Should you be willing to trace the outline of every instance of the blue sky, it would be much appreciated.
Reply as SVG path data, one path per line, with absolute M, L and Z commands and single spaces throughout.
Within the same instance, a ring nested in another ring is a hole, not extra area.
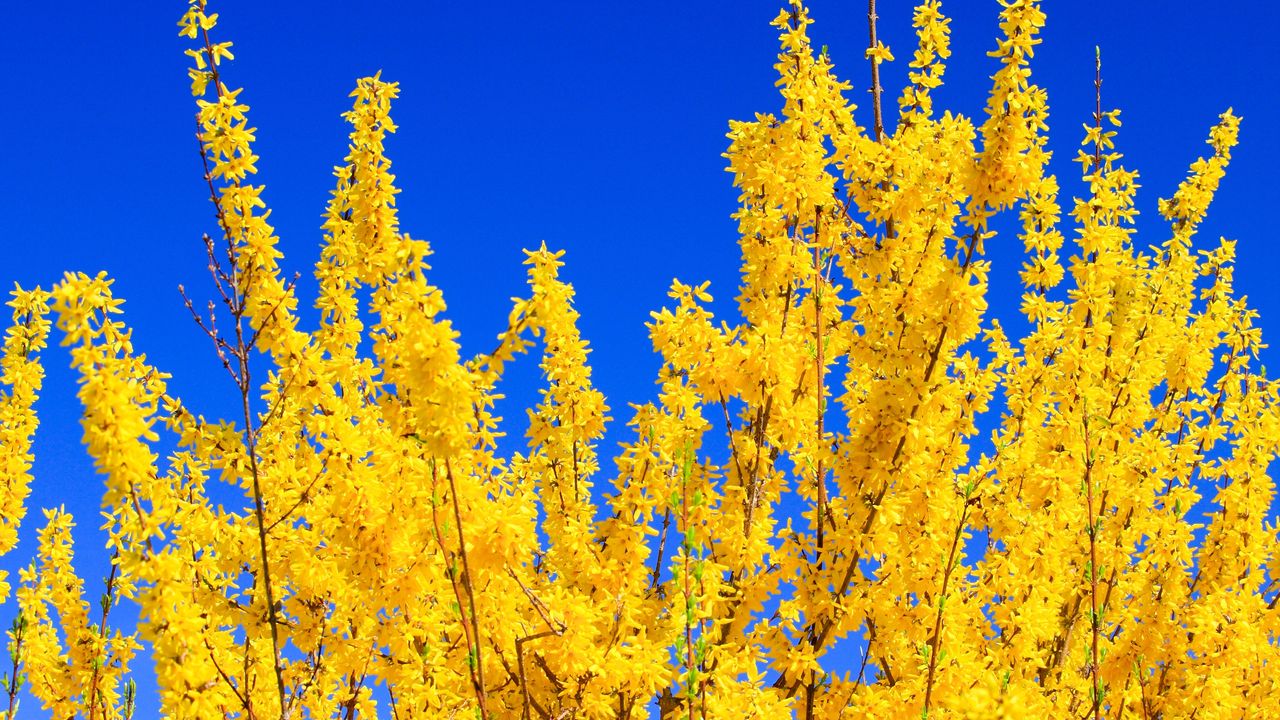
M 303 305 L 309 307 L 324 204 L 346 147 L 348 95 L 357 77 L 378 72 L 402 85 L 393 116 L 401 129 L 388 145 L 398 179 L 402 229 L 433 243 L 435 274 L 468 350 L 487 349 L 506 319 L 510 297 L 525 291 L 521 249 L 542 243 L 567 250 L 565 276 L 577 287 L 583 334 L 592 342 L 595 377 L 617 415 L 609 443 L 622 439 L 626 404 L 650 399 L 657 365 L 642 323 L 665 302 L 670 279 L 711 280 L 718 313 L 730 315 L 737 275 L 736 194 L 724 169 L 727 122 L 780 108 L 773 73 L 779 1 L 652 3 L 450 3 L 344 2 L 274 3 L 222 0 L 218 35 L 235 42 L 236 61 L 223 72 L 230 86 L 245 86 L 264 184 L 289 271 L 301 271 Z M 232 415 L 231 387 L 180 301 L 175 286 L 205 287 L 201 233 L 214 229 L 194 139 L 193 109 L 176 22 L 186 3 L 148 3 L 13 3 L 7 10 L 0 59 L 10 99 L 0 121 L 4 142 L 0 192 L 10 210 L 0 230 L 0 282 L 50 285 L 66 270 L 105 271 L 115 278 L 138 348 L 173 377 L 171 388 L 204 413 Z M 1261 313 L 1265 336 L 1280 318 L 1280 293 L 1271 275 L 1279 258 L 1269 215 L 1280 203 L 1280 92 L 1272 31 L 1280 24 L 1280 7 L 1255 1 L 1098 3 L 1047 1 L 1048 22 L 1032 76 L 1049 90 L 1055 171 L 1064 179 L 1065 195 L 1082 192 L 1071 160 L 1092 111 L 1093 46 L 1104 50 L 1104 106 L 1123 108 L 1118 147 L 1141 173 L 1139 242 L 1160 242 L 1167 228 L 1155 213 L 1156 198 L 1169 195 L 1204 146 L 1209 127 L 1229 105 L 1244 117 L 1240 144 L 1199 239 L 1205 246 L 1221 235 L 1239 240 L 1238 288 Z M 95 530 L 101 485 L 81 447 L 75 386 L 64 351 L 46 353 L 49 377 L 40 405 L 37 475 L 22 543 L 1 565 L 12 570 L 30 558 L 39 507 L 63 504 L 81 520 L 80 572 L 95 579 L 107 569 Z M 980 113 L 992 71 L 997 2 L 951 0 L 954 53 L 936 106 L 969 114 Z M 866 106 L 866 16 L 862 2 L 813 1 L 815 45 L 829 44 L 839 74 L 854 81 L 854 101 Z M 1017 239 L 1004 235 L 991 242 L 993 312 L 1005 318 L 1016 312 Z M 910 3 L 882 2 L 880 34 L 902 60 L 911 56 Z M 529 362 L 513 370 L 509 416 L 532 394 L 536 368 Z M 887 97 L 894 97 L 906 70 L 901 60 L 886 69 Z M 13 604 L 0 608 L 5 627 Z

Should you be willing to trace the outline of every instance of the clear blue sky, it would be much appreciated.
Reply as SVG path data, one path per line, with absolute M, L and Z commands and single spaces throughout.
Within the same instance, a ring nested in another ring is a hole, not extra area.
M 433 244 L 435 274 L 468 350 L 487 349 L 506 319 L 510 296 L 523 293 L 522 249 L 542 243 L 568 250 L 566 276 L 577 287 L 584 335 L 593 343 L 596 378 L 618 416 L 609 442 L 621 439 L 626 403 L 650 399 L 657 367 L 642 323 L 664 302 L 670 280 L 712 280 L 719 313 L 729 314 L 736 284 L 735 192 L 724 169 L 727 122 L 781 106 L 773 86 L 778 0 L 665 3 L 407 3 L 382 1 L 285 3 L 221 0 L 218 35 L 235 42 L 236 61 L 223 72 L 229 85 L 246 87 L 266 194 L 290 269 L 303 273 L 302 303 L 309 307 L 321 214 L 346 147 L 348 95 L 357 77 L 380 71 L 403 90 L 392 114 L 401 129 L 388 146 L 399 181 L 402 227 Z M 178 297 L 176 286 L 204 287 L 202 232 L 215 230 L 193 138 L 193 111 L 177 24 L 184 1 L 136 3 L 14 2 L 6 9 L 0 60 L 10 100 L 0 118 L 0 194 L 9 209 L 0 230 L 0 283 L 51 284 L 66 270 L 109 271 L 140 350 L 174 376 L 170 387 L 202 412 L 231 415 L 230 387 Z M 1046 2 L 1049 22 L 1033 66 L 1034 79 L 1049 89 L 1055 166 L 1069 195 L 1081 192 L 1072 158 L 1092 109 L 1093 47 L 1104 49 L 1104 105 L 1124 109 L 1119 148 L 1142 174 L 1140 242 L 1160 242 L 1167 229 L 1155 213 L 1156 197 L 1168 196 L 1204 146 L 1209 126 L 1230 105 L 1244 118 L 1240 145 L 1200 237 L 1205 244 L 1223 235 L 1239 240 L 1238 287 L 1261 312 L 1265 335 L 1280 322 L 1273 213 L 1280 204 L 1280 94 L 1273 31 L 1280 23 L 1277 5 L 1250 0 L 1097 2 Z M 78 568 L 89 579 L 106 573 L 96 528 L 101 485 L 81 447 L 75 387 L 64 351 L 47 353 L 49 372 L 36 448 L 38 474 L 20 547 L 1 563 L 12 571 L 31 557 L 39 507 L 65 504 L 81 521 Z M 985 101 L 998 8 L 994 1 L 950 0 L 954 53 L 937 106 L 976 115 Z M 866 97 L 866 5 L 858 1 L 813 0 L 815 44 L 826 44 L 860 105 Z M 889 66 L 886 83 L 895 97 L 911 48 L 910 3 L 882 1 L 880 31 L 901 60 Z M 993 312 L 1010 317 L 1017 302 L 1015 238 L 993 241 Z M 525 363 L 508 386 L 516 404 L 532 395 L 533 363 Z M 155 701 L 146 696 L 139 717 L 152 715 Z M 0 609 L 6 628 L 13 603 Z

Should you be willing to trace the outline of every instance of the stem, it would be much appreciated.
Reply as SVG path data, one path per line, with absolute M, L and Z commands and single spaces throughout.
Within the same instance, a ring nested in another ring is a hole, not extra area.
M 752 459 L 751 476 L 746 487 L 744 529 L 744 538 L 749 539 L 752 533 L 755 509 L 760 501 L 761 483 L 759 476 L 762 459 L 768 438 L 767 432 L 771 417 L 773 401 L 773 393 L 767 390 L 765 380 L 761 379 L 760 388 L 766 395 L 763 407 L 757 409 L 755 418 L 748 426 L 753 432 L 754 454 Z M 795 286 L 792 281 L 788 280 L 786 289 L 782 296 L 783 306 L 778 336 L 780 343 L 785 337 Z M 787 234 L 792 239 L 791 250 L 793 259 L 798 245 L 796 221 L 788 221 Z M 767 353 L 769 336 L 763 333 L 762 338 L 761 353 Z
M 1099 628 L 1097 542 L 1097 527 L 1095 516 L 1092 470 L 1094 462 L 1089 450 L 1089 438 L 1088 418 L 1086 414 L 1084 421 L 1084 436 L 1086 461 L 1084 479 L 1086 487 L 1087 512 L 1089 547 L 1089 571 L 1091 615 L 1090 619 L 1091 641 L 1091 653 L 1090 664 L 1092 713 L 1095 720 L 1101 720 L 1101 689 L 1099 677 Z
M 124 720 L 132 720 L 136 707 L 136 684 L 131 678 L 125 686 L 124 699 L 123 716 Z
M 522 720 L 530 720 L 530 708 L 537 705 L 530 695 L 526 675 L 524 656 L 524 644 L 540 638 L 556 635 L 553 631 L 548 630 L 528 636 L 523 636 L 515 640 L 517 659 L 517 664 L 522 697 L 522 705 L 521 716 Z
M 473 636 L 474 659 L 475 667 L 473 678 L 475 683 L 481 719 L 487 720 L 488 716 L 485 687 L 479 623 L 476 613 L 474 592 L 462 527 L 462 520 L 455 482 L 450 463 L 446 459 L 446 471 L 459 545 L 459 554 L 462 562 L 463 576 L 462 584 L 466 594 L 472 628 L 469 634 Z
M 874 124 L 873 130 L 876 142 L 882 142 L 884 138 L 884 127 L 882 109 L 882 100 L 883 88 L 881 84 L 878 58 L 873 57 L 871 61 L 871 69 Z M 868 15 L 870 47 L 874 49 L 878 46 L 876 0 L 868 0 Z
M 101 614 L 99 626 L 99 640 L 103 642 L 104 650 L 107 631 L 107 621 L 110 609 L 114 601 L 114 593 L 118 567 L 119 552 L 117 549 L 111 560 L 110 571 L 106 581 L 106 588 L 101 604 Z M 95 658 L 90 686 L 89 701 L 89 720 L 97 720 L 98 691 L 101 663 L 97 662 Z M 107 661 L 105 656 L 103 662 Z
M 667 536 L 671 520 L 671 511 L 669 507 L 664 515 L 662 529 L 660 533 L 657 546 L 656 557 L 651 575 L 651 589 L 656 590 L 661 598 L 664 595 L 660 582 L 660 575 Z
M 816 368 L 816 384 L 815 391 L 817 406 L 815 454 L 815 480 L 817 499 L 816 545 L 815 562 L 821 569 L 821 558 L 824 545 L 824 529 L 827 506 L 825 479 L 822 457 L 824 438 L 825 364 L 822 308 L 823 280 L 821 269 L 820 245 L 821 213 L 815 212 L 815 223 L 813 255 L 815 322 Z
M 873 126 L 874 138 L 877 143 L 883 143 L 885 134 L 882 105 L 883 88 L 880 77 L 880 59 L 874 55 L 870 60 L 871 68 L 871 91 L 873 102 L 873 112 L 874 122 Z M 868 0 L 869 47 L 874 50 L 878 45 L 876 0 Z M 887 238 L 896 238 L 895 225 L 893 219 L 889 217 L 885 224 L 885 234 Z M 882 191 L 886 192 L 893 186 L 887 177 L 880 185 Z
M 719 403 L 724 416 L 726 432 L 730 447 L 731 457 L 734 463 L 740 483 L 746 481 L 741 463 L 734 435 L 735 431 L 732 419 L 722 390 L 719 395 Z M 749 542 L 750 529 L 749 514 L 744 510 L 743 538 L 745 542 Z
M 237 362 L 239 371 L 235 378 L 241 395 L 241 407 L 245 425 L 247 452 L 253 482 L 254 508 L 260 555 L 260 572 L 266 597 L 267 617 L 271 632 L 273 669 L 275 674 L 281 717 L 286 715 L 286 695 L 281 658 L 278 620 L 269 560 L 264 505 L 260 473 L 256 456 L 256 431 L 249 396 L 252 387 L 250 378 L 249 359 L 252 343 L 247 342 L 243 325 L 246 295 L 240 283 L 239 268 L 236 262 L 234 241 L 210 171 L 207 145 L 201 136 L 199 143 L 205 174 L 218 221 L 226 237 L 231 268 L 230 294 L 219 284 L 223 300 L 234 319 L 236 343 L 231 353 Z M 208 29 L 202 28 L 202 38 L 217 100 L 222 101 L 223 87 Z M 206 7 L 205 1 L 199 0 L 199 10 L 203 13 Z M 232 180 L 231 185 L 238 187 L 240 182 Z M 214 274 L 226 277 L 225 272 L 220 271 Z
M 1084 407 L 1083 432 L 1085 463 L 1084 483 L 1086 492 L 1089 552 L 1090 631 L 1091 635 L 1090 658 L 1091 712 L 1095 720 L 1101 720 L 1102 690 L 1099 677 L 1099 636 L 1100 622 L 1098 602 L 1098 581 L 1097 540 L 1098 524 L 1096 513 L 1092 473 L 1094 458 L 1090 450 L 1088 406 Z M 1100 49 L 1096 48 L 1095 63 L 1095 120 L 1098 136 L 1095 142 L 1095 178 L 1101 174 L 1102 122 L 1101 99 L 1101 62 Z M 1092 325 L 1092 313 L 1086 319 L 1086 325 Z
M 954 533 L 945 568 L 931 637 L 929 643 L 930 651 L 924 702 L 924 717 L 927 718 L 931 705 L 931 698 L 941 646 L 941 635 L 944 625 L 944 614 L 945 604 L 948 597 L 950 576 L 954 570 L 961 538 L 967 522 L 972 495 L 968 494 L 964 499 L 964 507 L 958 524 Z
M 18 702 L 17 698 L 23 645 L 27 623 L 26 618 L 20 612 L 13 622 L 12 631 L 13 642 L 11 647 L 12 667 L 12 673 L 7 684 L 8 704 L 4 720 L 14 720 Z
M 389 683 L 387 685 L 387 690 L 392 713 L 392 720 L 399 720 L 398 707 L 395 693 L 393 685 Z
M 690 500 L 688 491 L 689 479 L 689 471 L 682 471 L 682 497 L 680 519 L 681 529 L 684 536 L 683 569 L 682 578 L 685 618 L 686 679 L 686 700 L 688 708 L 688 719 L 692 720 L 694 699 L 692 681 L 696 666 L 694 654 L 692 610 L 695 601 L 690 585 L 690 554 L 693 546 L 688 537 L 690 530 L 689 504 Z M 682 462 L 687 468 L 689 461 L 687 454 L 692 452 L 686 444 L 686 457 L 682 458 Z
M 1098 138 L 1095 142 L 1095 173 L 1100 172 L 1101 166 L 1101 152 L 1102 144 L 1101 140 L 1102 120 L 1101 88 L 1102 84 L 1100 47 L 1095 47 L 1095 78 L 1094 82 L 1095 90 L 1095 121 L 1098 132 Z
M 244 344 L 242 327 L 237 317 L 236 332 L 240 367 L 242 411 L 245 419 L 248 458 L 253 482 L 254 508 L 261 561 L 261 573 L 267 604 L 267 617 L 270 628 L 273 650 L 273 665 L 280 705 L 280 711 L 282 718 L 286 711 L 286 698 L 281 659 L 278 620 L 268 552 L 264 502 L 259 469 L 256 456 L 256 428 L 253 423 L 249 398 L 249 365 L 248 361 L 249 347 Z

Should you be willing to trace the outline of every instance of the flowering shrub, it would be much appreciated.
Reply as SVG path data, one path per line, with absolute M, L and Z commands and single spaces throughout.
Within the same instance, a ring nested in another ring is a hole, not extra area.
M 58 718 L 131 718 L 137 691 L 129 669 L 149 647 L 164 714 L 177 718 L 411 717 L 547 718 L 702 717 L 1230 718 L 1280 715 L 1277 539 L 1268 466 L 1280 444 L 1279 387 L 1251 367 L 1262 345 L 1254 314 L 1232 291 L 1233 243 L 1197 251 L 1192 242 L 1235 146 L 1239 119 L 1228 110 L 1208 135 L 1211 149 L 1159 210 L 1171 229 L 1161 245 L 1134 245 L 1136 177 L 1114 149 L 1120 112 L 1097 107 L 1078 158 L 1088 192 L 1062 217 L 1057 179 L 1046 173 L 1046 92 L 1031 82 L 1030 62 L 1045 17 L 1034 0 L 1004 1 L 991 93 L 980 121 L 933 107 L 949 51 L 949 24 L 936 0 L 922 1 L 913 16 L 919 40 L 889 133 L 878 69 L 894 55 L 878 40 L 871 2 L 872 126 L 860 126 L 827 54 L 811 48 L 808 11 L 797 2 L 777 16 L 782 112 L 731 123 L 726 157 L 740 195 L 741 279 L 736 318 L 713 318 L 707 284 L 676 284 L 648 327 L 662 364 L 658 399 L 626 410 L 631 440 L 603 467 L 598 448 L 610 410 L 593 382 L 572 288 L 560 278 L 561 252 L 528 251 L 528 288 L 491 353 L 465 358 L 426 265 L 430 246 L 401 232 L 386 148 L 397 84 L 363 77 L 352 94 L 350 147 L 324 220 L 325 243 L 317 266 L 319 326 L 304 330 L 259 185 L 247 105 L 221 74 L 233 56 L 204 0 L 192 0 L 181 20 L 216 231 L 205 237 L 217 306 L 190 310 L 228 375 L 243 412 L 226 422 L 194 415 L 134 346 L 107 278 L 70 274 L 48 289 L 17 289 L 4 345 L 0 429 L 0 553 L 14 548 L 28 493 L 43 349 L 55 325 L 79 375 L 85 445 L 107 483 L 103 503 L 112 561 L 106 596 L 92 608 L 72 567 L 71 517 L 47 510 L 36 559 L 12 589 L 20 612 L 10 632 L 9 718 L 24 687 Z M 985 312 L 993 218 L 1016 211 L 1024 250 L 1022 310 L 1032 329 L 1015 342 Z M 527 450 L 500 453 L 496 385 L 508 363 L 535 350 L 546 384 L 530 413 Z M 990 453 L 971 452 L 981 416 L 999 412 Z M 137 629 L 110 624 L 119 602 L 137 604 Z M 237 489 L 244 503 L 230 509 L 213 500 L 218 485 Z M 1215 508 L 1199 542 L 1191 507 Z M 859 648 L 854 659 L 831 649 L 847 637 Z

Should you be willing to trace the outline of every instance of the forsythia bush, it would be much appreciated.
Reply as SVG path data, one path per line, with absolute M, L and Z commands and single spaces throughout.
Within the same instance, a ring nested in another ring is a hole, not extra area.
M 1035 0 L 1004 0 L 992 90 L 980 121 L 933 108 L 949 51 L 949 26 L 937 0 L 924 0 L 914 12 L 919 41 L 891 134 L 884 123 L 879 68 L 893 56 L 871 29 L 872 127 L 861 127 L 828 55 L 811 48 L 808 13 L 798 2 L 779 14 L 781 114 L 732 123 L 727 160 L 740 194 L 741 274 L 737 318 L 713 318 L 706 284 L 672 283 L 670 303 L 648 327 L 662 364 L 659 399 L 627 410 L 631 439 L 609 465 L 597 453 L 610 408 L 593 385 L 572 288 L 559 277 L 561 254 L 543 248 L 527 253 L 529 285 L 492 353 L 465 358 L 428 273 L 429 246 L 400 232 L 386 142 L 397 85 L 364 77 L 352 94 L 350 148 L 328 207 L 314 331 L 302 328 L 255 172 L 248 107 L 221 75 L 232 55 L 205 0 L 191 0 L 180 31 L 194 43 L 190 73 L 216 230 L 205 238 L 218 307 L 191 310 L 228 374 L 243 412 L 230 422 L 195 415 L 134 346 L 107 278 L 70 274 L 49 289 L 17 289 L 4 349 L 0 428 L 0 553 L 14 548 L 29 486 L 41 352 L 55 326 L 79 373 L 85 443 L 106 481 L 104 507 L 112 566 L 103 603 L 92 608 L 72 567 L 71 517 L 47 510 L 36 559 L 14 587 L 8 710 L 27 691 L 58 719 L 132 717 L 136 653 L 149 648 L 164 714 L 176 718 L 645 718 L 1080 718 L 1280 718 L 1280 555 L 1267 467 L 1280 446 L 1280 387 L 1251 366 L 1262 347 L 1255 314 L 1232 294 L 1233 243 L 1197 251 L 1192 242 L 1230 158 L 1240 120 L 1228 110 L 1208 135 L 1211 149 L 1159 210 L 1171 228 L 1161 245 L 1134 245 L 1136 177 L 1114 149 L 1118 112 L 1097 108 L 1078 157 L 1088 192 L 1062 217 L 1057 179 L 1046 173 L 1046 93 L 1029 79 L 1044 15 Z M 1012 211 L 1021 222 L 1024 337 L 1016 342 L 984 315 L 994 217 Z M 527 451 L 503 457 L 493 402 L 506 364 L 537 348 L 546 384 L 530 413 Z M 969 451 L 982 416 L 997 412 L 990 454 Z M 111 626 L 112 607 L 128 600 L 141 614 L 137 628 Z

